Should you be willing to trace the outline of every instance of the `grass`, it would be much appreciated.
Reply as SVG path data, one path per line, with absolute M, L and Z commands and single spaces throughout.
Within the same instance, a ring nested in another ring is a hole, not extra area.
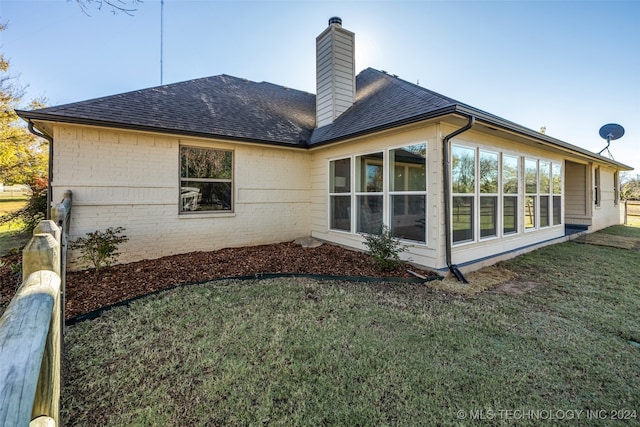
M 27 243 L 32 234 L 21 231 L 21 224 L 14 222 L 6 224 L 0 224 L 0 257 L 6 254 L 13 249 L 19 250 Z M 6 199 L 0 199 L 0 216 L 18 209 L 24 206 L 27 201 L 27 198 L 8 198 Z
M 640 405 L 640 293 L 638 282 L 640 254 L 636 251 L 568 242 L 543 248 L 499 265 L 501 269 L 519 273 L 508 279 L 527 285 L 528 292 L 516 294 L 489 290 L 472 296 L 455 295 L 424 285 L 321 282 L 304 279 L 278 279 L 255 281 L 223 281 L 171 290 L 104 313 L 100 318 L 69 327 L 66 337 L 66 383 L 63 388 L 62 424 L 67 425 L 389 425 L 461 425 L 484 410 L 485 425 L 538 425 L 540 420 L 498 411 L 527 411 L 544 415 L 544 411 L 576 411 L 571 425 L 609 425 L 612 411 L 624 409 L 636 420 Z M 640 229 L 613 226 L 604 233 L 640 236 Z M 587 418 L 587 411 L 607 411 L 607 419 Z

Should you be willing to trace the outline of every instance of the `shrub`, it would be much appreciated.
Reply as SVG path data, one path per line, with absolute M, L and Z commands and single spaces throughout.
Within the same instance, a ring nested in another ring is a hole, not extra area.
M 117 261 L 119 254 L 118 247 L 120 244 L 129 240 L 126 235 L 120 235 L 125 229 L 122 227 L 111 227 L 103 231 L 95 231 L 86 234 L 86 237 L 81 237 L 77 239 L 71 244 L 70 249 L 75 250 L 79 250 L 81 254 L 79 259 L 86 262 L 85 266 L 93 266 L 97 271 L 104 266 L 110 266 Z
M 368 247 L 371 257 L 378 268 L 383 271 L 388 271 L 393 270 L 401 264 L 399 253 L 406 251 L 406 248 L 400 244 L 399 240 L 394 237 L 388 227 L 383 225 L 378 234 L 374 234 L 364 235 L 365 240 L 364 245 Z

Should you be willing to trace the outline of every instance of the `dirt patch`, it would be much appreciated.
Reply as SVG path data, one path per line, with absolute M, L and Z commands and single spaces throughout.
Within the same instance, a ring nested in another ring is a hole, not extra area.
M 196 252 L 118 265 L 104 269 L 97 273 L 93 270 L 66 273 L 66 317 L 70 318 L 105 306 L 178 285 L 230 277 L 288 273 L 339 276 L 416 278 L 405 271 L 406 267 L 383 273 L 377 270 L 367 254 L 326 243 L 316 248 L 303 248 L 291 242 L 277 244 L 225 249 L 209 252 Z M 2 258 L 8 264 L 0 268 L 0 310 L 6 306 L 15 293 L 18 284 L 8 265 L 20 261 L 17 255 L 10 258 Z M 424 276 L 432 276 L 436 273 L 410 267 Z
M 574 242 L 593 245 L 614 247 L 629 250 L 636 250 L 640 249 L 640 238 L 624 236 L 620 236 L 602 233 L 595 233 L 591 234 L 587 234 L 579 237 Z
M 487 290 L 495 288 L 512 280 L 517 277 L 516 273 L 499 265 L 492 265 L 464 275 L 469 283 L 467 284 L 460 282 L 454 277 L 448 277 L 441 281 L 435 282 L 429 282 L 431 286 L 443 291 L 469 296 L 474 295 Z
M 507 294 L 518 295 L 522 295 L 529 292 L 539 285 L 538 283 L 534 282 L 507 282 L 497 286 L 493 290 L 494 292 Z

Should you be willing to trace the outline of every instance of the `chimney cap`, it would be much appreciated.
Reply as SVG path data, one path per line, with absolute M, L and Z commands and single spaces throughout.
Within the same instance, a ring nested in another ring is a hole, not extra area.
M 339 26 L 343 25 L 342 24 L 342 20 L 340 17 L 334 16 L 335 17 L 331 17 L 328 22 L 331 27 L 332 24 L 336 24 Z

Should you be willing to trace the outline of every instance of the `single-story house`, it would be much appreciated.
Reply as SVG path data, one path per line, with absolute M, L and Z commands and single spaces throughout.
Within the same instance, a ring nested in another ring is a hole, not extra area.
M 331 18 L 328 26 L 317 38 L 317 95 L 265 82 L 254 82 L 225 74 L 32 111 L 18 111 L 19 116 L 51 141 L 51 188 L 53 201 L 60 201 L 66 189 L 74 191 L 70 233 L 72 239 L 94 230 L 122 225 L 130 239 L 122 248 L 121 262 L 198 251 L 288 241 L 304 235 L 356 249 L 363 249 L 363 233 L 376 233 L 384 223 L 407 247 L 402 255 L 415 264 L 442 272 L 470 269 L 544 245 L 565 240 L 569 229 L 597 230 L 620 222 L 619 173 L 631 167 L 457 101 L 370 67 L 355 76 L 354 34 L 343 28 L 340 18 Z

